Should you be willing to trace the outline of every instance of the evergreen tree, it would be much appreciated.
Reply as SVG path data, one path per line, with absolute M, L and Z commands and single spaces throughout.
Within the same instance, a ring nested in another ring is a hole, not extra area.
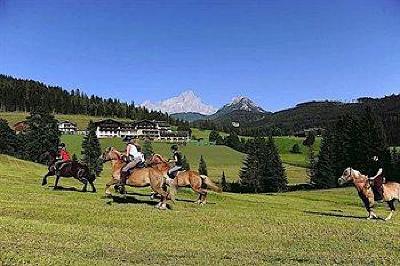
M 154 153 L 151 140 L 147 139 L 146 139 L 143 144 L 143 147 L 142 148 L 145 159 L 147 159 L 151 157 Z
M 221 187 L 224 192 L 228 191 L 228 186 L 225 175 L 224 171 L 223 171 L 221 179 Z
M 313 171 L 311 177 L 311 183 L 318 188 L 329 188 L 336 187 L 338 175 L 336 175 L 332 165 L 334 153 L 333 138 L 332 132 L 326 131 L 321 142 L 321 146 L 319 154 L 318 159 L 315 163 L 315 165 L 310 167 L 314 170 Z
M 214 130 L 212 130 L 209 135 L 209 142 L 214 142 L 216 143 L 218 139 L 219 137 L 220 139 L 220 135 L 219 132 L 218 132 Z
M 286 174 L 277 148 L 271 135 L 270 136 L 264 148 L 263 155 L 265 158 L 262 162 L 260 172 L 260 185 L 263 192 L 281 192 L 287 190 L 287 183 L 288 183 Z
M 204 175 L 207 176 L 208 174 L 208 172 L 206 162 L 203 157 L 202 155 L 200 159 L 198 171 L 200 175 Z
M 256 193 L 260 192 L 260 184 L 259 179 L 260 165 L 261 163 L 260 158 L 262 158 L 262 150 L 265 145 L 265 141 L 262 137 L 257 137 L 253 140 L 249 140 L 247 145 L 248 147 L 248 154 L 245 160 L 241 169 L 239 177 L 239 181 L 241 188 L 242 192 L 249 192 Z
M 292 153 L 298 154 L 301 153 L 299 143 L 298 145 L 297 143 L 293 145 L 290 151 Z
M 233 132 L 225 138 L 225 145 L 232 148 L 233 149 L 240 151 L 242 150 L 241 143 L 239 138 L 237 134 Z
M 50 151 L 57 151 L 60 138 L 60 133 L 58 129 L 58 121 L 54 117 L 54 116 L 42 110 L 38 110 L 33 112 L 28 116 L 26 121 L 28 128 L 26 132 L 23 136 L 23 158 L 37 162 L 44 163 L 45 158 L 42 156 L 45 152 Z
M 87 133 L 82 143 L 82 153 L 83 157 L 82 160 L 89 168 L 92 174 L 96 174 L 97 176 L 101 173 L 102 169 L 102 163 L 100 159 L 98 158 L 102 155 L 100 143 L 97 137 L 96 132 L 96 127 L 92 120 L 88 123 Z
M 184 157 L 183 155 L 182 160 L 182 169 L 185 170 L 190 170 L 190 165 L 185 155 Z
M 0 119 L 0 153 L 12 155 L 16 155 L 18 152 L 18 140 L 16 135 L 14 131 L 8 126 L 8 122 L 4 119 Z

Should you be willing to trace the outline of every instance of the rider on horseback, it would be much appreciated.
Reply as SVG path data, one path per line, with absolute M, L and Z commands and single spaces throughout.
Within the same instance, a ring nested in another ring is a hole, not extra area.
M 142 152 L 141 151 L 141 147 L 137 139 L 129 138 L 124 139 L 128 142 L 126 151 L 126 155 L 127 165 L 122 168 L 120 175 L 120 185 L 123 187 L 126 183 L 126 181 L 130 174 L 130 171 L 140 164 L 145 162 L 144 161 L 144 157 Z
M 55 164 L 54 166 L 55 168 L 55 172 L 56 176 L 60 176 L 61 171 L 65 165 L 71 161 L 70 158 L 70 156 L 66 149 L 66 145 L 64 143 L 60 143 L 59 146 L 59 155 L 58 160 Z
M 171 146 L 171 150 L 173 154 L 173 159 L 169 160 L 169 162 L 173 162 L 175 165 L 168 171 L 168 175 L 167 184 L 168 184 L 175 178 L 178 171 L 182 169 L 183 167 L 183 157 L 179 150 L 178 145 L 175 144 Z
M 379 156 L 373 156 L 372 160 L 371 161 L 368 174 L 368 178 L 372 187 L 376 201 L 382 201 L 383 199 L 383 186 L 384 181 L 383 166 L 381 162 L 378 157 Z

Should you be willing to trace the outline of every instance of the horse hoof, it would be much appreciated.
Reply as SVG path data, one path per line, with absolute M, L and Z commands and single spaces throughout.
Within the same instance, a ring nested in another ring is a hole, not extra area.
M 42 182 L 41 186 L 42 185 L 43 186 L 47 185 L 47 182 Z

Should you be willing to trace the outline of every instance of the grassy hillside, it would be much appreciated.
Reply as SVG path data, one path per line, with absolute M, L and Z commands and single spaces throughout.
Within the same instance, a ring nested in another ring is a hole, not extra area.
M 9 265 L 19 264 L 60 265 L 102 265 L 155 264 L 172 265 L 227 264 L 231 265 L 254 264 L 348 264 L 367 265 L 376 264 L 397 265 L 400 258 L 400 218 L 396 216 L 389 222 L 364 220 L 365 212 L 354 188 L 266 195 L 226 194 L 210 194 L 210 203 L 202 208 L 189 201 L 196 197 L 189 192 L 180 192 L 170 211 L 157 211 L 146 194 L 148 190 L 130 189 L 144 195 L 130 195 L 126 201 L 102 198 L 101 191 L 106 181 L 107 172 L 96 181 L 100 192 L 95 194 L 63 190 L 53 191 L 50 187 L 40 187 L 41 175 L 46 171 L 43 166 L 0 155 L 0 242 L 0 264 Z M 61 179 L 61 186 L 82 188 L 76 180 Z M 381 207 L 377 210 L 380 215 L 387 214 L 387 210 Z
M 228 181 L 237 181 L 239 173 L 246 155 L 225 146 L 209 146 L 207 145 L 201 146 L 194 143 L 189 143 L 185 146 L 181 147 L 181 151 L 186 155 L 193 170 L 197 170 L 201 154 L 205 158 L 207 165 L 210 177 L 218 182 L 224 170 Z M 290 184 L 291 183 L 302 183 L 307 181 L 306 171 L 304 168 L 285 164 Z M 81 145 L 83 136 L 63 135 L 62 139 L 67 145 L 68 149 L 72 154 L 74 153 L 80 158 Z M 153 142 L 153 148 L 155 152 L 160 154 L 167 158 L 171 158 L 170 145 L 172 144 L 166 143 Z M 109 138 L 100 140 L 103 150 L 107 147 L 112 146 L 122 150 L 126 147 L 120 138 Z

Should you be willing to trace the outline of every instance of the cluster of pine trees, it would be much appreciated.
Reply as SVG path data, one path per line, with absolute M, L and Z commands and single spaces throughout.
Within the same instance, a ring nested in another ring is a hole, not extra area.
M 239 183 L 241 187 L 241 192 L 261 193 L 268 192 L 281 192 L 287 190 L 287 183 L 288 183 L 286 174 L 276 146 L 271 135 L 267 140 L 258 136 L 253 140 L 248 141 L 249 145 L 248 154 L 240 173 Z
M 172 124 L 179 125 L 183 121 L 176 121 L 168 116 L 168 114 L 156 111 L 150 111 L 143 107 L 138 107 L 133 103 L 128 104 L 117 99 L 110 98 L 106 99 L 93 95 L 90 97 L 78 89 L 69 91 L 57 86 L 49 86 L 40 82 L 31 80 L 19 79 L 4 75 L 0 75 L 0 111 L 15 112 L 13 111 L 32 112 L 40 106 L 44 110 L 51 113 L 64 114 L 79 114 L 96 116 L 125 118 L 139 120 L 145 119 L 166 121 Z
M 386 138 L 382 120 L 371 107 L 366 107 L 359 115 L 351 114 L 347 114 L 343 116 L 329 128 L 325 132 L 322 139 L 320 152 L 316 160 L 312 162 L 311 181 L 317 188 L 329 188 L 337 186 L 337 179 L 342 175 L 344 168 L 351 167 L 360 171 L 366 174 L 371 171 L 372 157 L 377 155 L 383 163 L 385 175 L 388 179 L 392 179 L 400 181 L 400 167 L 399 154 L 396 149 L 390 149 Z

